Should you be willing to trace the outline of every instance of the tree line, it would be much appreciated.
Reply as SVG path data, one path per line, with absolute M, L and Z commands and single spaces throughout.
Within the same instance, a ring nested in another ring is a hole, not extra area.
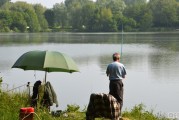
M 133 31 L 162 31 L 175 30 L 179 29 L 179 0 L 125 0 L 96 0 L 95 2 L 91 0 L 66 0 L 63 2 L 54 4 L 52 8 L 47 8 L 39 4 L 31 4 L 21 1 L 13 3 L 11 0 L 0 0 L 0 32 L 36 32 L 59 31 L 69 31 L 92 32 L 115 32 L 123 30 L 128 32 Z

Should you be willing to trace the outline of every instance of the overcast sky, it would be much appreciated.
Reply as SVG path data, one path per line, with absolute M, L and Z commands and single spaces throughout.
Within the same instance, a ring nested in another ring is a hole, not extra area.
M 52 8 L 55 3 L 60 3 L 64 1 L 65 0 L 11 0 L 11 2 L 22 1 L 24 1 L 31 4 L 37 4 L 37 3 L 42 5 L 48 8 Z

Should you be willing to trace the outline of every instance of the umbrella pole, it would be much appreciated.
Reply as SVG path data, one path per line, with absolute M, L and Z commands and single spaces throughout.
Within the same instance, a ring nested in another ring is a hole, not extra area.
M 46 83 L 47 71 L 45 71 L 45 83 Z

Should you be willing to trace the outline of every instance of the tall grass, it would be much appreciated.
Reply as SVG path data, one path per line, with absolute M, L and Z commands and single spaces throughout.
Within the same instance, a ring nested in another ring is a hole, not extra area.
M 127 111 L 127 110 L 123 112 L 123 116 L 124 116 L 131 119 L 132 120 L 170 120 L 170 119 L 165 117 L 164 115 L 158 114 L 154 114 L 154 111 L 152 110 L 149 111 L 145 109 L 146 107 L 145 105 L 141 104 L 135 106 L 129 111 Z
M 3 120 L 18 120 L 19 116 L 20 107 L 21 108 L 25 106 L 27 106 L 28 102 L 29 98 L 28 100 L 27 94 L 21 93 L 7 93 L 1 92 L 0 95 L 0 119 Z
M 18 93 L 14 93 L 0 92 L 0 120 L 19 120 L 20 108 L 27 107 L 29 107 L 29 97 L 27 93 L 26 92 Z M 59 114 L 50 114 L 48 110 L 44 109 L 35 110 L 34 116 L 34 120 L 85 120 L 85 117 L 86 109 L 81 111 L 79 109 L 81 108 L 77 105 L 67 105 L 67 109 L 65 111 L 61 111 L 61 113 Z M 124 111 L 122 115 L 124 115 L 122 116 L 129 119 L 127 120 L 169 120 L 169 119 L 161 115 L 159 116 L 155 115 L 152 111 L 146 111 L 144 105 L 142 104 L 140 104 L 135 106 L 129 111 Z M 99 118 L 95 119 L 98 120 L 103 120 L 105 119 Z

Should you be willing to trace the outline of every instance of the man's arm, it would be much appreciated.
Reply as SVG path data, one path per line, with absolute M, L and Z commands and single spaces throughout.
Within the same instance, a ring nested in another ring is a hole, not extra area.
M 108 71 L 109 67 L 107 67 L 106 71 L 106 75 L 109 76 L 109 69 Z
M 109 76 L 109 74 L 106 70 L 106 75 Z
M 124 66 L 123 69 L 123 74 L 122 72 L 123 76 L 122 76 L 125 80 L 126 76 L 126 74 L 127 74 Z

